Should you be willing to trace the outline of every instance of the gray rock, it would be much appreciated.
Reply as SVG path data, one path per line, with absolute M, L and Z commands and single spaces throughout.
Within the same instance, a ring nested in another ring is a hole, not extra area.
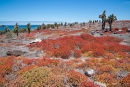
M 104 33 L 100 33 L 100 35 L 104 35 Z
M 84 74 L 84 73 L 83 69 L 75 69 L 75 71 L 80 73 L 83 74 Z
M 89 77 L 93 76 L 95 73 L 96 72 L 92 69 L 87 69 L 84 74 Z
M 15 79 L 17 75 L 16 73 L 12 73 L 10 74 L 6 74 L 5 77 L 6 81 L 10 81 Z
M 11 51 L 7 51 L 6 55 L 7 54 L 9 56 L 13 55 L 16 56 L 20 56 L 26 53 L 27 52 L 25 52 L 18 50 L 15 50 Z
M 130 28 L 129 28 L 125 31 L 130 32 Z
M 92 35 L 95 35 L 93 34 L 95 33 L 91 32 Z
M 114 34 L 118 34 L 118 32 L 114 32 Z
M 127 76 L 130 72 L 122 71 L 118 71 L 117 74 L 117 79 L 120 79 Z

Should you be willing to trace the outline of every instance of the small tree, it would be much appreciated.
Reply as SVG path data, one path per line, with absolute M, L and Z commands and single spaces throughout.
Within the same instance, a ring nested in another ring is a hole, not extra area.
M 115 17 L 113 13 L 112 15 L 108 16 L 107 23 L 108 21 L 109 25 L 110 31 L 112 31 L 112 25 L 113 21 L 117 20 L 116 15 Z
M 18 23 L 16 23 L 14 27 L 14 33 L 17 33 L 17 37 L 18 35 L 18 31 L 19 27 L 18 29 Z
M 30 23 L 27 24 L 28 33 L 30 34 L 31 28 Z

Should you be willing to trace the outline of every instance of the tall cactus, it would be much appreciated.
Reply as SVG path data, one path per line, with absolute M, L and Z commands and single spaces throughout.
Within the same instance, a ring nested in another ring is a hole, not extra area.
M 41 29 L 46 29 L 46 26 L 43 22 L 41 27 L 43 28 Z
M 112 15 L 108 16 L 107 23 L 108 21 L 109 25 L 110 31 L 112 31 L 112 25 L 113 21 L 117 20 L 116 15 L 115 17 L 113 13 Z
M 18 35 L 18 23 L 16 23 L 14 27 L 14 32 L 17 33 L 17 37 Z
M 6 34 L 8 32 L 10 32 L 10 30 L 7 26 L 5 29 Z
M 58 25 L 55 21 L 54 26 L 57 27 L 58 30 Z
M 30 35 L 31 27 L 30 23 L 29 22 L 27 25 L 28 32 Z
M 67 22 L 64 23 L 65 29 L 67 25 Z
M 102 30 L 106 29 L 105 28 L 106 18 L 106 11 L 104 10 L 103 14 L 99 15 L 99 18 L 103 19 L 102 20 Z

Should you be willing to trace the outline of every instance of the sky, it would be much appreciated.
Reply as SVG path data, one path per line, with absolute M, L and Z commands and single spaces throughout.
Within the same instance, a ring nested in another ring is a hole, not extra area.
M 69 22 L 87 22 L 90 20 L 100 20 L 99 15 L 102 14 L 105 9 L 107 18 L 110 14 L 114 14 L 117 18 L 119 20 L 130 20 L 130 0 L 0 0 L 0 21 L 50 21 Z

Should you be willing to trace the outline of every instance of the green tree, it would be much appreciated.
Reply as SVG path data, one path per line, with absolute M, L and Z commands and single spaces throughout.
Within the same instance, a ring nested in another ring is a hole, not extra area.
M 14 33 L 17 33 L 17 37 L 18 35 L 18 31 L 19 27 L 17 22 L 14 27 Z
M 110 31 L 112 31 L 112 25 L 113 21 L 117 20 L 116 15 L 115 17 L 113 13 L 112 15 L 108 16 L 107 23 L 108 21 L 109 25 Z
M 30 35 L 31 27 L 30 23 L 29 22 L 27 25 L 28 32 Z
M 99 18 L 103 19 L 102 20 L 102 30 L 106 29 L 105 28 L 106 18 L 106 11 L 104 10 L 103 14 L 99 15 Z

